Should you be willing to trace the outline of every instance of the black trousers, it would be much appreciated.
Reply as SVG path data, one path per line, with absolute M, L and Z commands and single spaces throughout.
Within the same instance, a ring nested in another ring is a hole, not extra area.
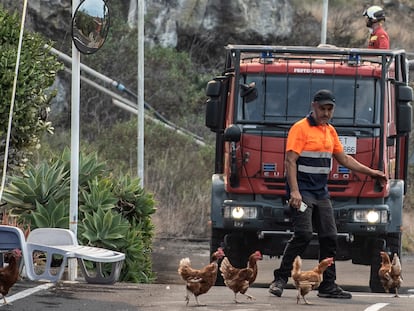
M 303 213 L 292 207 L 292 213 L 294 234 L 287 244 L 281 262 L 280 267 L 274 271 L 274 275 L 275 279 L 282 279 L 286 282 L 291 275 L 291 271 L 293 266 L 293 262 L 296 256 L 302 256 L 310 242 L 314 232 L 318 234 L 319 248 L 319 261 L 329 257 L 335 258 L 337 249 L 337 231 L 331 201 L 328 199 L 318 200 L 303 197 L 303 201 L 309 206 Z M 334 284 L 336 277 L 335 263 L 324 272 L 323 281 L 319 288 L 328 288 Z

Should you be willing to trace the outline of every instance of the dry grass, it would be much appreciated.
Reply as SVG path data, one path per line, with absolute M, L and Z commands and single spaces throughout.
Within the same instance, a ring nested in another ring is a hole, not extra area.
M 156 228 L 156 237 L 206 237 L 207 235 L 210 208 L 211 176 L 214 165 L 214 155 L 212 147 L 199 147 L 191 141 L 181 138 L 177 138 L 176 134 L 157 127 L 147 127 L 148 136 L 157 137 L 157 141 L 148 141 L 146 148 L 147 157 L 146 166 L 146 186 L 150 192 L 154 193 L 157 204 L 157 211 L 152 218 Z
M 409 253 L 414 253 L 414 210 L 412 209 L 405 209 L 403 216 L 403 234 L 402 239 L 403 251 Z

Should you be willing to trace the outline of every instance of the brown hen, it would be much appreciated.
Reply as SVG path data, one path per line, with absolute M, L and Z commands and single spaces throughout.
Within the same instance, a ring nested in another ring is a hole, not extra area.
M 10 289 L 17 281 L 19 277 L 19 259 L 22 255 L 20 249 L 14 249 L 4 255 L 5 262 L 9 264 L 5 267 L 0 268 L 0 292 L 2 295 L 4 302 L 4 304 L 8 304 L 5 297 L 8 293 Z
M 302 265 L 302 261 L 300 256 L 297 256 L 293 262 L 292 277 L 294 284 L 298 291 L 297 298 L 297 302 L 298 304 L 301 296 L 306 304 L 310 304 L 305 297 L 311 290 L 318 288 L 323 279 L 323 272 L 334 262 L 333 258 L 327 258 L 321 261 L 313 270 L 307 271 L 301 271 Z
M 253 296 L 246 294 L 246 292 L 251 284 L 255 281 L 258 273 L 257 262 L 258 260 L 262 260 L 262 255 L 259 250 L 249 256 L 248 264 L 246 268 L 237 268 L 233 267 L 227 257 L 224 258 L 220 266 L 220 270 L 224 280 L 225 285 L 234 292 L 234 300 L 237 304 L 238 302 L 236 297 L 238 293 L 245 295 L 249 299 L 255 299 Z
M 399 297 L 398 293 L 398 289 L 400 288 L 402 282 L 402 278 L 401 273 L 402 269 L 400 260 L 397 254 L 394 254 L 392 262 L 391 261 L 388 254 L 385 252 L 379 252 L 382 260 L 380 268 L 378 274 L 382 285 L 386 293 L 391 292 L 389 291 L 395 289 L 395 297 Z
M 189 302 L 189 293 L 192 293 L 194 295 L 197 305 L 201 306 L 198 300 L 198 296 L 205 293 L 209 291 L 211 287 L 215 284 L 217 278 L 218 266 L 218 260 L 224 257 L 225 255 L 222 248 L 218 248 L 218 250 L 212 254 L 210 263 L 201 269 L 193 269 L 191 266 L 191 262 L 189 258 L 185 258 L 181 259 L 179 264 L 178 273 L 186 283 L 186 291 L 187 291 L 185 299 L 187 306 Z

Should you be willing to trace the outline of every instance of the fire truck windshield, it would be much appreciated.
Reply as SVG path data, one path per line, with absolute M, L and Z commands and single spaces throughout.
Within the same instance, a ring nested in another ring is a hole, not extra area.
M 356 79 L 352 77 L 325 76 L 293 75 L 288 77 L 279 75 L 264 75 L 254 74 L 254 75 L 242 75 L 239 83 L 248 84 L 255 81 L 258 96 L 255 100 L 247 102 L 241 97 L 239 97 L 237 113 L 239 121 L 273 122 L 293 122 L 307 115 L 311 109 L 310 105 L 314 93 L 320 89 L 328 89 L 332 90 L 336 98 L 336 104 L 334 116 L 332 123 L 337 124 L 349 125 L 354 124 L 379 124 L 379 111 L 380 91 L 378 82 L 373 78 L 360 78 Z

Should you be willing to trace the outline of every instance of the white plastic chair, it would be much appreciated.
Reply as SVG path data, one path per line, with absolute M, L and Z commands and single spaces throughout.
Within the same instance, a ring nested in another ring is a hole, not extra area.
M 2 256 L 4 253 L 14 249 L 18 248 L 22 251 L 23 258 L 20 263 L 20 268 L 22 271 L 23 265 L 24 267 L 24 262 L 27 258 L 27 253 L 24 234 L 22 230 L 16 227 L 12 226 L 4 225 L 0 225 L 0 252 Z M 4 264 L 3 259 L 3 255 L 0 259 L 1 267 Z
M 92 247 L 79 245 L 73 232 L 67 229 L 55 228 L 37 228 L 30 232 L 26 245 L 29 256 L 34 256 L 36 251 L 45 254 L 46 258 L 46 265 L 44 271 L 38 275 L 34 265 L 29 266 L 31 277 L 37 279 L 46 278 L 55 282 L 61 278 L 67 263 L 67 258 L 77 258 L 85 280 L 89 283 L 106 284 L 110 284 L 114 283 L 118 280 L 125 256 L 123 253 L 103 248 Z M 56 256 L 62 258 L 62 262 L 56 274 L 53 274 L 52 262 Z M 103 263 L 112 263 L 112 269 L 110 275 L 103 275 Z M 85 260 L 93 262 L 95 266 L 95 273 L 90 274 L 85 264 Z
M 123 253 L 102 248 L 83 246 L 79 245 L 75 236 L 72 231 L 66 229 L 54 228 L 39 228 L 31 231 L 26 241 L 22 229 L 11 226 L 0 225 L 0 250 L 8 250 L 16 248 L 20 248 L 23 255 L 23 259 L 27 277 L 31 280 L 45 280 L 53 282 L 57 282 L 61 279 L 67 264 L 68 258 L 77 258 L 80 267 L 87 283 L 106 284 L 113 284 L 118 280 L 125 256 Z M 39 253 L 46 257 L 46 263 L 40 270 L 32 259 Z M 103 263 L 112 263 L 112 269 L 110 275 L 103 274 Z M 90 274 L 85 264 L 85 260 L 93 262 L 95 266 L 95 273 Z M 56 258 L 61 259 L 59 267 L 52 267 Z

